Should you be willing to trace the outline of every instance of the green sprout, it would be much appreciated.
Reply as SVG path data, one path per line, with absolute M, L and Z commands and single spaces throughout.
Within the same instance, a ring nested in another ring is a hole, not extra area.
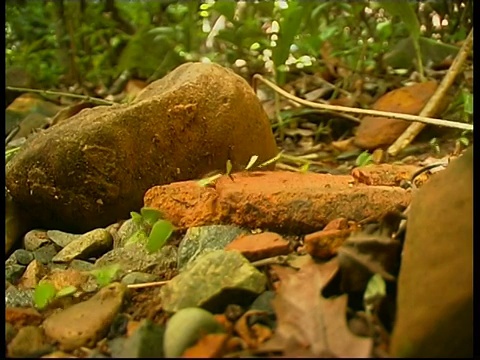
M 358 155 L 358 156 L 355 162 L 356 166 L 361 167 L 368 165 L 372 163 L 373 163 L 373 156 L 367 151 L 365 151 Z
M 140 213 L 135 212 L 131 212 L 131 216 L 134 222 L 141 228 L 128 239 L 128 243 L 141 242 L 147 238 L 146 244 L 146 248 L 149 253 L 155 252 L 161 249 L 165 244 L 175 229 L 173 225 L 170 221 L 162 219 L 162 215 L 160 211 L 154 208 L 144 207 L 140 210 Z

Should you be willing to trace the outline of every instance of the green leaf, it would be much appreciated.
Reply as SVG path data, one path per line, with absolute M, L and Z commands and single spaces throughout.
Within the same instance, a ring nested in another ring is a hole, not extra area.
M 109 285 L 114 279 L 117 273 L 120 268 L 120 264 L 111 264 L 113 265 L 109 265 L 96 269 L 90 271 L 90 272 L 95 278 L 100 287 L 103 287 Z
M 266 167 L 266 166 L 270 165 L 270 164 L 275 162 L 281 158 L 283 151 L 282 149 L 275 157 L 274 157 L 266 161 L 258 166 L 258 168 Z
M 142 215 L 134 211 L 133 211 L 131 212 L 130 213 L 131 217 L 134 222 L 138 224 L 136 225 L 141 225 L 143 224 L 143 220 Z
M 467 93 L 465 94 L 464 95 L 464 110 L 466 114 L 472 115 L 473 113 L 473 94 Z
M 35 288 L 34 293 L 34 300 L 35 304 L 38 309 L 43 309 L 52 301 L 55 296 L 56 290 L 53 284 L 45 281 L 41 281 Z
M 21 147 L 14 147 L 16 148 L 12 148 L 5 151 L 5 163 L 9 163 L 7 162 L 12 159 L 12 158 L 16 153 L 17 151 L 21 149 Z
M 125 241 L 125 245 L 136 243 L 146 243 L 148 236 L 146 232 L 142 229 L 140 229 L 135 232 Z
M 72 295 L 77 291 L 77 287 L 76 287 L 72 285 L 65 287 L 58 291 L 56 295 L 57 298 L 63 297 L 67 296 Z
M 163 216 L 162 215 L 160 211 L 154 208 L 148 207 L 143 207 L 141 210 L 141 216 L 145 222 L 151 226 L 159 219 Z
M 371 277 L 371 278 L 368 283 L 364 294 L 364 300 L 367 302 L 379 297 L 382 297 L 386 295 L 386 285 L 384 280 L 381 275 L 377 274 L 376 274 Z
M 157 28 L 150 29 L 148 32 L 148 34 L 153 34 L 157 36 L 168 37 L 175 35 L 175 29 L 172 27 L 155 27 Z
M 390 38 L 392 34 L 393 30 L 392 22 L 387 20 L 382 22 L 377 23 L 376 28 L 376 32 L 380 39 L 384 40 L 384 41 Z
M 172 223 L 166 220 L 158 220 L 153 226 L 152 230 L 149 236 L 146 248 L 149 253 L 152 253 L 157 251 L 163 247 L 168 239 L 171 235 L 174 229 Z
M 258 156 L 257 155 L 253 155 L 250 159 L 245 169 L 245 170 L 249 170 L 255 163 L 258 159 Z
M 355 163 L 356 163 L 356 166 L 360 167 L 365 166 L 372 163 L 373 161 L 373 157 L 368 151 L 364 151 L 358 156 Z
M 221 1 L 215 1 L 214 6 L 213 4 L 212 9 L 216 10 L 228 20 L 232 22 L 234 20 L 234 16 L 236 7 L 236 1 L 232 0 L 223 0 Z
M 199 186 L 203 187 L 211 184 L 216 180 L 222 176 L 222 174 L 217 174 L 206 178 L 198 180 L 197 182 Z
M 311 163 L 307 162 L 305 163 L 301 166 L 300 171 L 301 173 L 305 173 L 308 172 L 310 164 Z
M 464 137 L 460 137 L 459 139 L 460 143 L 464 145 L 464 146 L 468 146 L 469 144 L 470 143 L 468 138 Z
M 226 174 L 228 177 L 231 173 L 232 169 L 232 163 L 230 159 L 228 159 L 226 163 Z
M 405 25 L 412 38 L 418 40 L 420 36 L 420 25 L 416 14 L 411 4 L 411 2 L 407 1 L 399 1 L 383 0 L 379 2 L 383 8 L 389 13 L 393 16 L 399 16 L 402 21 Z
M 296 2 L 292 1 L 288 3 L 288 8 L 282 11 L 282 17 L 279 22 L 279 29 L 277 46 L 272 49 L 272 59 L 277 69 L 277 82 L 282 86 L 285 74 L 281 74 L 281 70 L 290 53 L 290 48 L 294 41 L 296 35 L 297 35 L 300 28 L 302 17 L 304 16 L 302 6 Z

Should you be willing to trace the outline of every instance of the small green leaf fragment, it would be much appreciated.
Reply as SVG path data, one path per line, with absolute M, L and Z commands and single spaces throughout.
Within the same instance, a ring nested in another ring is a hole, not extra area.
M 222 174 L 218 174 L 202 179 L 198 180 L 197 182 L 199 186 L 203 187 L 211 184 L 216 180 L 222 176 Z
M 152 253 L 157 251 L 163 247 L 168 239 L 171 235 L 174 229 L 174 227 L 172 223 L 166 220 L 158 220 L 154 225 L 148 239 L 147 243 L 146 248 L 149 253 Z
M 232 163 L 230 159 L 228 159 L 226 163 L 226 175 L 230 175 L 233 167 Z
M 44 309 L 51 301 L 55 296 L 56 292 L 56 290 L 53 284 L 49 282 L 43 281 L 42 281 L 35 287 L 34 296 L 34 300 L 35 304 L 38 309 Z
M 143 221 L 142 215 L 137 212 L 133 211 L 131 212 L 130 213 L 131 217 L 135 223 L 136 222 L 139 225 L 141 225 Z
M 120 264 L 111 264 L 113 265 L 109 265 L 96 269 L 90 271 L 90 272 L 95 278 L 100 287 L 104 287 L 110 284 L 113 280 L 115 276 L 120 268 Z
M 134 233 L 125 241 L 125 245 L 131 244 L 134 243 L 145 243 L 148 236 L 144 230 L 143 229 L 139 229 L 141 230 L 138 230 Z
M 464 110 L 466 114 L 472 115 L 473 113 L 473 94 L 468 94 L 470 93 L 464 95 Z
M 310 164 L 311 163 L 307 162 L 305 163 L 301 166 L 300 171 L 301 173 L 305 173 L 308 172 Z
M 368 151 L 364 151 L 358 156 L 355 163 L 356 163 L 356 166 L 360 167 L 365 166 L 372 163 L 373 161 L 373 157 Z
M 463 146 L 468 146 L 470 142 L 469 143 L 469 139 L 465 137 L 461 137 L 459 140 L 461 144 L 465 145 Z
M 382 297 L 386 295 L 386 285 L 384 279 L 378 274 L 374 274 L 368 282 L 364 296 L 364 301 L 368 302 L 375 298 Z
M 257 155 L 253 155 L 250 159 L 245 169 L 245 170 L 249 170 L 256 162 L 258 160 L 258 156 Z
M 274 157 L 266 161 L 258 166 L 260 168 L 267 166 L 277 161 L 281 158 L 283 151 L 282 149 L 275 157 Z
M 141 210 L 141 216 L 145 222 L 146 221 L 150 226 L 153 226 L 158 219 L 160 219 L 161 215 L 162 215 L 160 211 L 154 208 L 148 207 L 143 207 Z
M 77 287 L 71 285 L 63 288 L 57 292 L 56 297 L 58 298 L 67 296 L 72 295 L 77 291 Z

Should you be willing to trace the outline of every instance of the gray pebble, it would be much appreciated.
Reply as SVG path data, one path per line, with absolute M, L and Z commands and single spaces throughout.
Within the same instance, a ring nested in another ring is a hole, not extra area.
M 42 247 L 34 251 L 34 256 L 36 260 L 45 265 L 51 262 L 52 258 L 57 254 L 57 249 L 55 245 L 53 244 L 49 244 L 47 245 Z
M 27 250 L 22 249 L 18 249 L 12 254 L 14 255 L 16 259 L 18 264 L 23 265 L 28 265 L 32 260 L 33 262 L 34 257 L 33 253 Z
M 7 281 L 11 283 L 16 283 L 20 278 L 23 274 L 26 268 L 26 266 L 17 264 L 13 264 L 11 265 L 6 265 L 5 269 L 5 273 L 6 281 Z

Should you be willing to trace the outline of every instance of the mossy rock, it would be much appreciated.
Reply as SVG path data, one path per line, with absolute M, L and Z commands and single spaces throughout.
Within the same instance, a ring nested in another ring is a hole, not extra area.
M 252 155 L 259 155 L 259 163 L 275 156 L 278 152 L 267 116 L 252 89 L 244 79 L 227 69 L 215 64 L 188 63 L 182 65 L 163 78 L 152 83 L 143 90 L 134 102 L 128 105 L 101 106 L 84 110 L 70 119 L 34 136 L 8 164 L 6 171 L 6 186 L 16 204 L 29 212 L 37 226 L 73 232 L 85 232 L 129 217 L 129 211 L 141 209 L 144 193 L 152 186 L 198 178 L 213 170 L 224 169 L 228 158 L 232 161 L 234 170 L 244 168 Z

